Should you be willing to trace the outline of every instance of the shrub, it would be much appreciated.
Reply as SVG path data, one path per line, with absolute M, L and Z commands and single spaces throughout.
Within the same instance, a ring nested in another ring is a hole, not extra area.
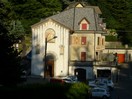
M 25 98 L 38 99 L 44 97 L 49 98 L 53 98 L 70 99 L 88 99 L 88 89 L 89 89 L 87 85 L 84 83 L 77 83 L 71 84 L 63 83 L 65 84 L 57 83 L 51 83 L 41 84 L 37 83 L 39 84 L 30 84 L 24 85 L 5 88 L 6 87 L 1 87 L 0 89 L 1 93 L 3 90 L 3 95 L 7 94 L 3 97 L 7 97 L 5 96 L 9 97 L 13 97 L 11 98 L 19 97 L 23 98 L 27 97 Z
M 118 41 L 118 40 L 117 36 L 116 36 L 108 35 L 110 36 L 105 36 L 105 40 L 108 41 Z

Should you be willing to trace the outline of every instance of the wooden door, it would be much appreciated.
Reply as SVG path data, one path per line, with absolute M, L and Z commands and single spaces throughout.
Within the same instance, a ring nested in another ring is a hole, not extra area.
M 53 77 L 54 75 L 54 60 L 50 60 L 47 62 L 46 69 L 46 77 Z

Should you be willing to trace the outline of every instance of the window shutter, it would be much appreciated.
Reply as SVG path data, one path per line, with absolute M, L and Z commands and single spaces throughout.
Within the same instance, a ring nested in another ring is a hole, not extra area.
M 74 36 L 74 44 L 79 44 L 80 42 L 80 40 L 78 36 Z
M 100 36 L 99 38 L 99 45 L 103 44 L 102 43 L 102 40 Z
M 98 39 L 97 43 L 99 46 L 99 36 Z
M 105 41 L 103 37 L 102 39 L 102 44 L 103 46 Z
M 87 25 L 88 24 L 84 23 L 82 25 L 82 30 L 87 30 Z
M 81 52 L 81 61 L 86 61 L 86 52 Z
M 82 37 L 81 39 L 81 43 L 82 45 L 86 45 L 86 37 Z

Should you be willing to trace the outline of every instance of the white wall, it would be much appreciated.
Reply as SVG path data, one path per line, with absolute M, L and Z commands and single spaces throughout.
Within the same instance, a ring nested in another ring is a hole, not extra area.
M 44 76 L 44 70 L 43 72 L 44 64 L 44 60 L 43 62 L 45 47 L 45 31 L 50 28 L 51 28 L 55 31 L 55 35 L 58 37 L 55 39 L 55 43 L 47 43 L 47 54 L 50 53 L 54 55 L 55 56 L 54 69 L 54 76 L 65 75 L 67 75 L 68 71 L 68 54 L 69 38 L 69 29 L 65 28 L 66 27 L 61 26 L 55 22 L 51 20 L 49 20 L 45 22 L 41 22 L 41 23 L 36 25 L 32 27 L 32 53 L 31 70 L 31 74 L 35 75 L 39 75 Z M 35 46 L 36 44 L 40 44 L 40 54 L 36 54 L 35 52 L 36 50 Z M 62 54 L 60 54 L 60 46 L 63 46 L 64 48 L 64 53 Z

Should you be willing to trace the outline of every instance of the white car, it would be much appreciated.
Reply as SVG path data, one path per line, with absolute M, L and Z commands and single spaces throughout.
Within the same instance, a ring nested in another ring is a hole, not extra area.
M 107 86 L 111 89 L 115 88 L 114 87 L 114 84 L 112 80 L 107 78 L 98 78 L 98 81 L 103 83 L 107 84 Z
M 110 94 L 109 91 L 106 90 L 106 89 L 98 87 L 94 87 L 96 88 L 92 88 L 91 91 L 91 96 L 93 97 L 105 99 L 110 98 Z
M 63 77 L 59 77 L 66 83 L 74 83 L 78 82 L 76 77 L 70 76 L 65 76 Z
M 107 84 L 112 90 L 114 87 L 114 82 L 113 84 L 112 80 L 108 80 L 107 83 Z
M 70 78 L 62 78 L 62 80 L 66 83 L 75 83 L 75 81 Z
M 94 83 L 96 82 L 91 82 L 87 85 L 89 85 L 89 87 L 93 88 L 97 87 L 104 88 L 108 91 L 110 91 L 110 90 L 106 83 L 98 82 Z
M 94 83 L 90 83 L 87 85 L 91 88 L 94 88 L 98 86 Z
M 77 76 L 72 75 L 68 75 L 70 76 L 67 76 L 67 78 L 70 78 L 74 81 L 78 81 L 78 80 Z
M 97 87 L 104 88 L 108 91 L 110 91 L 110 90 L 106 83 L 104 83 L 98 82 L 100 83 L 96 83 Z

